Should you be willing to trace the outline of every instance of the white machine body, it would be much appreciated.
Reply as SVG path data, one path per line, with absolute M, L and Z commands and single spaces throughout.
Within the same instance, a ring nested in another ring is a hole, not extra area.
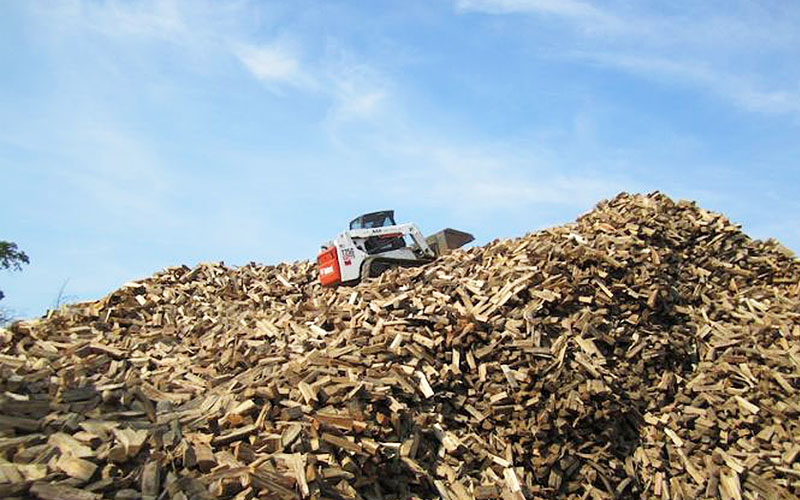
M 333 240 L 323 245 L 317 258 L 320 283 L 325 287 L 342 283 L 354 283 L 366 276 L 377 276 L 385 270 L 394 266 L 416 266 L 425 264 L 434 260 L 439 256 L 474 239 L 472 235 L 451 229 L 447 229 L 426 238 L 414 223 L 396 224 L 394 218 L 394 212 L 389 210 L 365 214 L 351 221 L 349 229 L 341 233 Z

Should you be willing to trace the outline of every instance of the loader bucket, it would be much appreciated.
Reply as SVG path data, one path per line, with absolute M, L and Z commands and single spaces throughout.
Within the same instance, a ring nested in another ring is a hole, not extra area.
M 426 242 L 437 256 L 445 255 L 451 251 L 457 249 L 474 240 L 474 236 L 472 234 L 450 228 L 446 228 L 438 232 L 426 237 Z

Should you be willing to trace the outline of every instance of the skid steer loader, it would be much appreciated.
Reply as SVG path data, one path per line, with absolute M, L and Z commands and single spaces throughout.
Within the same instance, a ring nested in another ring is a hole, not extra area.
M 471 234 L 448 228 L 425 238 L 414 223 L 396 224 L 393 209 L 365 214 L 350 221 L 349 229 L 341 233 L 333 240 L 323 245 L 317 259 L 320 284 L 324 286 L 332 286 L 340 284 L 355 284 L 365 277 L 376 277 L 389 268 L 396 266 L 410 267 L 422 265 L 431 262 L 437 258 L 474 240 Z

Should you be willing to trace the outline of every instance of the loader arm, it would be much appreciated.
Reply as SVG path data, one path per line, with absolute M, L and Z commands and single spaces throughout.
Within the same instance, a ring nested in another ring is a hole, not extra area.
M 412 223 L 405 223 L 405 224 L 365 229 L 353 229 L 348 232 L 349 237 L 353 239 L 360 238 L 365 238 L 393 235 L 409 235 L 425 257 L 435 257 L 435 254 L 426 241 L 426 239 L 416 225 Z

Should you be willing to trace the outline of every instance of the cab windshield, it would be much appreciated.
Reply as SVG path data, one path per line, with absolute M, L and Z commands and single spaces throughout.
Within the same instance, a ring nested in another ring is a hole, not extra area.
M 393 214 L 393 211 L 382 211 L 380 212 L 376 212 L 363 215 L 353 220 L 350 224 L 350 229 L 367 229 L 390 226 L 395 225 Z

